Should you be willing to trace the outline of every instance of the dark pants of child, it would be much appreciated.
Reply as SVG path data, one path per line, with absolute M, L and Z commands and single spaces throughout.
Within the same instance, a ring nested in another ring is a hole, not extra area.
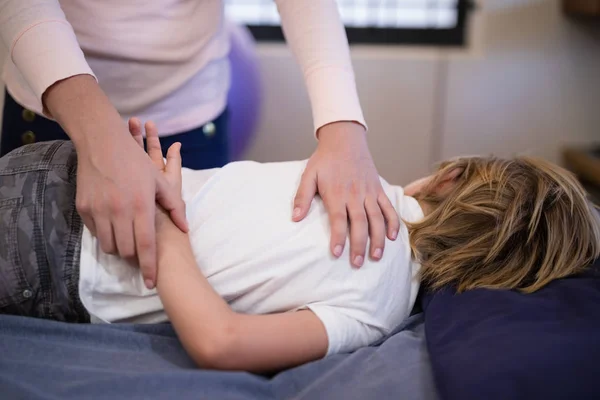
M 71 141 L 50 141 L 23 146 L 0 158 L 0 314 L 10 314 L 72 322 L 89 322 L 89 315 L 80 301 L 78 291 L 79 265 L 83 224 L 75 206 L 77 163 L 77 156 Z

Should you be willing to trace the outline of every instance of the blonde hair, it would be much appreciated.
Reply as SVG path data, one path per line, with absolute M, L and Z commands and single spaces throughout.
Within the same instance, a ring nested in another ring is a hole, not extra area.
M 426 205 L 429 210 L 423 220 L 409 225 L 410 242 L 415 258 L 422 264 L 421 277 L 426 284 L 435 289 L 448 284 L 454 285 L 459 292 L 476 288 L 515 289 L 527 293 L 534 292 L 553 280 L 580 272 L 599 256 L 600 220 L 596 210 L 587 199 L 585 191 L 573 175 L 558 166 L 542 160 L 526 157 L 510 159 L 472 157 L 457 159 L 443 163 L 428 185 L 415 197 Z M 441 188 L 451 175 L 452 181 L 445 191 Z

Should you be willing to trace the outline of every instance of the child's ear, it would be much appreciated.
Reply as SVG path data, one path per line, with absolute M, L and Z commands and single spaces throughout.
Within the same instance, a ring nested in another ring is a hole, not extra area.
M 464 172 L 464 168 L 458 167 L 447 172 L 441 180 L 435 190 L 438 194 L 442 194 L 450 189 L 457 181 L 461 177 Z
M 447 173 L 447 177 L 443 180 L 453 181 L 456 181 L 464 172 L 464 168 L 460 167 L 456 167 Z

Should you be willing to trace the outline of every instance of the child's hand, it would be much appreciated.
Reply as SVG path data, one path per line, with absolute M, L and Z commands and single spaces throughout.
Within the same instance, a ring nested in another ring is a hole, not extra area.
M 155 166 L 163 175 L 172 188 L 174 192 L 181 194 L 182 184 L 182 171 L 180 150 L 181 148 L 181 143 L 175 143 L 171 145 L 167 152 L 167 160 L 165 165 L 157 129 L 153 122 L 149 121 L 145 123 L 146 137 L 146 141 L 147 153 Z M 141 121 L 137 118 L 131 118 L 129 121 L 129 129 L 132 136 L 135 140 L 143 149 L 144 146 L 141 125 Z

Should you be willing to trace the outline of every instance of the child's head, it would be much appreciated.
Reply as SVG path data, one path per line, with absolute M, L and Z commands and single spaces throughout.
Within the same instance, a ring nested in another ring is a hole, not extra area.
M 437 288 L 452 283 L 460 291 L 476 288 L 518 289 L 523 292 L 533 292 L 555 279 L 578 273 L 600 255 L 600 220 L 596 211 L 588 200 L 582 187 L 571 173 L 546 161 L 524 157 L 509 159 L 470 157 L 444 162 L 433 176 L 406 189 L 422 203 L 426 216 L 421 222 L 409 224 L 411 246 L 417 260 L 422 263 L 422 278 L 430 287 Z

